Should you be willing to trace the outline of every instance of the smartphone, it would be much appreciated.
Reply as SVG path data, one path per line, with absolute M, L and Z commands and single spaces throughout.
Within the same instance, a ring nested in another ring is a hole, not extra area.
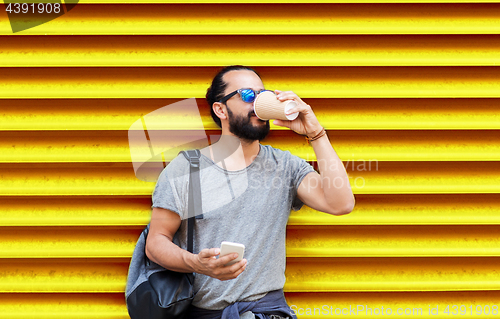
M 228 254 L 235 253 L 239 254 L 237 255 L 239 256 L 235 259 L 226 264 L 227 265 L 231 265 L 243 259 L 243 258 L 245 247 L 243 244 L 236 243 L 225 241 L 224 240 L 221 244 L 219 258 Z

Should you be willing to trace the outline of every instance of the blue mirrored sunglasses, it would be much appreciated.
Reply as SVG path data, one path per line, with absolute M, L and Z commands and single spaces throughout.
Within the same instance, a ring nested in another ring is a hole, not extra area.
M 220 100 L 217 102 L 224 103 L 229 99 L 234 96 L 234 95 L 239 94 L 242 100 L 247 103 L 253 103 L 258 94 L 259 94 L 265 91 L 271 91 L 269 90 L 265 90 L 255 91 L 252 89 L 247 89 L 243 88 L 232 92 L 225 96 Z

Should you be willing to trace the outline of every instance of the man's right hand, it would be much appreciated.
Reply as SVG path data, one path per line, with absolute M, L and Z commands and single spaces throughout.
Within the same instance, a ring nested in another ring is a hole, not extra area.
M 194 267 L 196 272 L 218 279 L 222 281 L 234 279 L 240 275 L 246 269 L 247 260 L 244 259 L 232 265 L 226 266 L 227 263 L 237 258 L 237 253 L 228 254 L 222 257 L 216 258 L 220 253 L 220 248 L 212 248 L 210 249 L 203 249 L 196 255 L 194 255 L 196 267 Z

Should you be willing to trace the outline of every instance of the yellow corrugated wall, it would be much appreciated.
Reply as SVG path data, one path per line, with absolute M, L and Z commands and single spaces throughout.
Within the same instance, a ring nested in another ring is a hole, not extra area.
M 498 1 L 368 0 L 354 1 L 264 1 L 260 3 L 142 0 L 84 0 L 68 13 L 45 24 L 13 34 L 6 13 L 0 13 L 0 318 L 127 318 L 124 293 L 128 263 L 138 235 L 149 220 L 153 184 L 134 178 L 126 131 L 140 116 L 184 98 L 197 97 L 205 128 L 216 131 L 203 96 L 211 78 L 220 66 L 232 64 L 252 65 L 261 73 L 267 88 L 295 91 L 310 104 L 327 130 L 333 146 L 346 165 L 357 200 L 354 212 L 337 218 L 305 208 L 291 214 L 287 239 L 286 297 L 300 314 L 298 318 L 363 317 L 397 316 L 413 318 L 498 317 L 500 300 L 500 133 L 500 5 Z M 300 136 L 273 126 L 270 137 L 263 142 L 289 151 L 309 161 L 315 161 L 313 150 Z M 181 137 L 197 127 L 188 119 L 181 119 L 171 134 Z

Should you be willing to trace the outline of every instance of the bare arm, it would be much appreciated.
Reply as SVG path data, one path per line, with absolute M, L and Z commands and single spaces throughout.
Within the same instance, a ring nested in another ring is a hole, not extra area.
M 244 271 L 247 263 L 246 259 L 243 259 L 239 262 L 229 266 L 224 266 L 230 261 L 236 258 L 238 254 L 231 254 L 217 259 L 216 256 L 220 253 L 219 248 L 204 249 L 198 254 L 193 254 L 181 248 L 172 242 L 174 236 L 181 224 L 181 220 L 178 214 L 166 209 L 153 207 L 150 228 L 146 244 L 146 254 L 149 259 L 165 268 L 173 271 L 189 273 L 194 272 L 206 275 L 221 280 L 227 280 L 235 278 Z
M 353 210 L 355 203 L 355 199 L 351 189 L 347 173 L 343 164 L 331 145 L 327 135 L 311 142 L 316 155 L 320 173 L 314 172 L 308 173 L 299 186 L 297 193 L 299 199 L 311 208 L 334 215 L 340 215 L 347 214 Z
M 353 210 L 355 203 L 355 199 L 351 189 L 347 173 L 340 159 L 330 143 L 328 136 L 326 134 L 311 143 L 316 155 L 320 173 L 312 172 L 306 175 L 299 186 L 297 192 L 298 198 L 307 205 L 314 209 L 334 215 L 340 215 L 349 213 Z M 315 136 L 321 132 L 322 128 L 310 105 L 306 104 L 294 93 L 290 91 L 285 92 L 275 91 L 281 101 L 290 100 L 296 101 L 298 105 L 288 111 L 290 113 L 299 112 L 299 116 L 294 121 L 274 120 L 274 124 L 287 127 L 299 134 L 307 135 L 311 138 Z

